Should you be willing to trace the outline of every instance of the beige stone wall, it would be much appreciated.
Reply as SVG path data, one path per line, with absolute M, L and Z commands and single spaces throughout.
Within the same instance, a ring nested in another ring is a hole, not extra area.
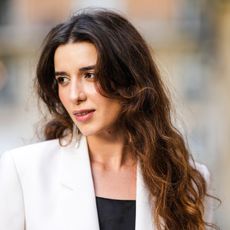
M 47 0 L 49 1 L 43 0 L 12 0 L 13 2 L 12 7 L 12 11 L 15 15 L 13 16 L 14 20 L 14 21 L 19 20 L 19 22 L 27 24 L 39 24 L 44 23 L 44 24 L 62 20 L 68 15 L 71 9 L 72 1 L 70 0 Z
M 218 221 L 223 227 L 222 229 L 230 229 L 230 222 L 228 217 L 230 212 L 230 150 L 230 3 L 220 9 L 221 13 L 218 18 L 217 24 L 218 32 L 218 54 L 217 56 L 218 68 L 216 72 L 216 77 L 215 81 L 216 89 L 216 107 L 218 111 L 219 117 L 217 126 L 221 127 L 220 128 L 218 134 L 218 146 L 217 159 L 215 167 L 215 171 L 217 174 L 217 178 L 215 182 L 216 186 L 216 190 L 222 201 L 221 207 L 217 213 L 217 217 Z

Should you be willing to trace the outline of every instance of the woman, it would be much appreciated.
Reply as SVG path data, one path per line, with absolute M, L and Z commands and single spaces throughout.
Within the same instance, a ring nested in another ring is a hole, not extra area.
M 67 21 L 54 27 L 47 36 L 37 68 L 37 80 L 38 94 L 47 106 L 53 118 L 45 127 L 45 136 L 47 141 L 16 149 L 4 154 L 1 159 L 0 172 L 0 229 L 15 230 L 81 229 L 88 230 L 108 229 L 131 230 L 170 229 L 202 230 L 211 224 L 207 223 L 210 208 L 206 205 L 208 172 L 205 166 L 193 162 L 181 135 L 173 125 L 171 120 L 170 103 L 158 71 L 145 42 L 135 28 L 123 17 L 113 12 L 99 9 L 82 11 Z

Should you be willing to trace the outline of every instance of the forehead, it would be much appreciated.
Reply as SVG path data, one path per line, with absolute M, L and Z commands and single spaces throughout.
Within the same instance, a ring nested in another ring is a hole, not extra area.
M 75 68 L 79 68 L 90 65 L 95 65 L 97 61 L 97 52 L 96 48 L 92 43 L 86 42 L 77 42 L 73 43 L 69 43 L 62 45 L 59 46 L 56 50 L 54 56 L 54 60 L 55 70 L 58 69 L 69 68 L 73 67 Z

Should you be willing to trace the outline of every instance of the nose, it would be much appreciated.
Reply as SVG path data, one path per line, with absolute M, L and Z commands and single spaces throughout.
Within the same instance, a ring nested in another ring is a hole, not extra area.
M 84 87 L 83 87 L 81 82 L 76 80 L 72 80 L 70 85 L 69 92 L 69 97 L 72 102 L 78 104 L 82 101 L 86 100 L 86 93 L 84 91 Z

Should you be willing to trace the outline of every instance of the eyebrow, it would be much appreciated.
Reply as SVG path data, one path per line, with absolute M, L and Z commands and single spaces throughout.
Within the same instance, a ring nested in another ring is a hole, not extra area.
M 67 75 L 66 74 L 65 72 L 55 72 L 55 77 L 63 75 Z
M 82 72 L 95 69 L 96 65 L 93 65 L 89 66 L 82 67 L 78 70 Z
M 96 66 L 97 65 L 89 65 L 91 66 L 87 66 L 79 68 L 79 72 L 83 72 L 91 70 L 94 70 Z M 62 71 L 58 72 L 59 71 L 55 72 L 55 76 L 65 75 L 69 75 L 65 72 Z

